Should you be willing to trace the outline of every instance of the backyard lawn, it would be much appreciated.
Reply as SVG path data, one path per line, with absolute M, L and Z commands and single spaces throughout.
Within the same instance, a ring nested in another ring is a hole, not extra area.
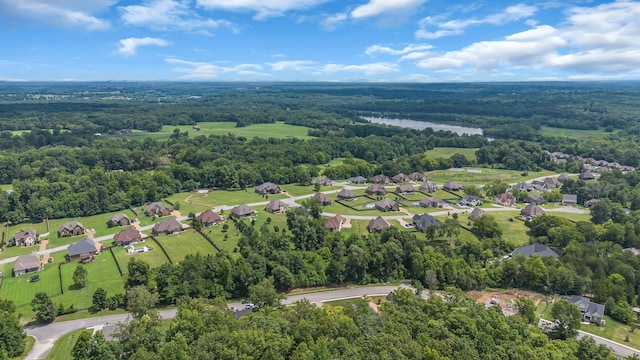
M 630 326 L 621 323 L 607 316 L 604 316 L 606 322 L 605 326 L 601 327 L 594 325 L 581 325 L 580 330 L 626 345 L 636 349 L 640 349 L 640 331 L 632 332 L 630 330 Z M 629 340 L 628 342 L 626 341 L 627 335 Z
M 187 254 L 194 254 L 199 252 L 203 255 L 216 253 L 216 249 L 203 237 L 194 230 L 190 229 L 181 232 L 169 235 L 160 235 L 155 237 L 160 244 L 164 247 L 172 261 L 176 263 L 184 259 Z
M 3 274 L 2 285 L 0 289 L 0 297 L 6 299 L 13 301 L 19 312 L 29 318 L 32 314 L 31 308 L 29 304 L 36 293 L 41 291 L 46 293 L 53 298 L 57 304 L 58 297 L 61 293 L 58 269 L 58 264 L 46 264 L 44 269 L 35 274 L 39 275 L 40 280 L 36 282 L 29 281 L 34 274 L 27 274 L 19 277 L 12 277 L 13 263 L 3 265 Z
M 473 173 L 466 170 L 459 171 L 443 170 L 436 170 L 426 173 L 427 179 L 440 185 L 445 183 L 450 180 L 455 181 L 463 185 L 483 185 L 489 182 L 497 180 L 504 182 L 511 183 L 520 182 L 543 176 L 551 176 L 556 174 L 550 171 L 529 172 L 524 177 L 521 171 L 485 168 L 476 168 Z
M 291 185 L 283 185 L 282 188 L 289 194 L 295 197 L 309 194 L 313 194 L 315 193 L 314 189 L 314 185 L 297 185 L 293 184 Z M 321 186 L 321 192 L 339 189 L 343 188 L 340 186 Z
M 153 250 L 146 252 L 129 255 L 124 247 L 115 247 L 111 248 L 116 259 L 124 275 L 128 273 L 127 266 L 130 259 L 134 258 L 138 260 L 142 260 L 149 264 L 151 268 L 159 267 L 161 265 L 168 262 L 168 260 L 163 251 L 150 239 L 149 239 L 141 243 L 136 244 L 135 247 L 139 248 L 143 246 L 152 247 Z M 111 256 L 110 252 L 108 256 Z
M 528 245 L 529 243 L 529 236 L 525 233 L 530 229 L 525 226 L 523 221 L 514 218 L 521 212 L 514 209 L 514 211 L 500 211 L 486 212 L 486 214 L 494 217 L 502 229 L 503 231 L 503 239 L 512 242 L 517 246 Z M 467 213 L 460 213 L 458 219 L 461 225 L 468 227 L 470 227 L 468 217 L 472 209 Z M 509 218 L 513 218 L 513 221 L 509 221 Z
M 179 129 L 181 133 L 188 132 L 190 137 L 216 135 L 226 135 L 230 133 L 247 138 L 259 137 L 260 138 L 290 138 L 311 139 L 312 137 L 308 136 L 308 132 L 309 128 L 302 126 L 289 125 L 282 122 L 278 122 L 271 124 L 254 124 L 243 127 L 236 127 L 236 122 L 202 122 L 197 124 L 200 128 L 199 132 L 190 125 L 177 126 L 173 125 L 165 125 L 159 132 L 140 132 L 136 131 L 131 135 L 126 138 L 139 139 L 151 138 L 161 140 L 166 140 L 173 134 L 174 129 Z

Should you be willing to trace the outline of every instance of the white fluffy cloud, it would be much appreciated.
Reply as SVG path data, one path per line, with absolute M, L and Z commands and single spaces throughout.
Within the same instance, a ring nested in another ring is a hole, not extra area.
M 51 24 L 68 27 L 79 28 L 87 30 L 107 30 L 110 26 L 109 21 L 94 16 L 94 14 L 104 10 L 114 4 L 118 0 L 98 0 L 92 1 L 70 0 L 30 0 L 26 1 L 14 0 L 0 0 L 0 10 L 4 15 L 15 16 L 21 18 L 35 20 Z
M 266 63 L 270 66 L 272 71 L 307 71 L 312 70 L 316 62 L 312 61 L 304 60 L 293 60 L 289 61 L 281 61 L 273 63 Z
M 255 18 L 263 20 L 269 17 L 280 16 L 288 11 L 295 10 L 299 10 L 311 8 L 331 0 L 196 0 L 198 5 L 207 9 L 218 9 L 234 11 L 248 11 L 256 13 Z
M 355 8 L 350 14 L 354 19 L 366 18 L 393 13 L 405 13 L 410 12 L 426 2 L 426 0 L 369 0 L 368 4 L 361 5 Z
M 172 58 L 166 58 L 165 62 L 176 66 L 173 71 L 183 74 L 180 78 L 191 80 L 210 80 L 214 79 L 237 80 L 241 80 L 248 76 L 253 79 L 257 78 L 269 78 L 271 75 L 262 72 L 262 66 L 255 64 L 240 64 L 233 66 L 220 66 L 215 64 L 204 62 L 195 62 Z
M 389 63 L 371 63 L 367 64 L 355 65 L 333 64 L 327 64 L 321 67 L 320 71 L 324 73 L 347 72 L 360 72 L 366 75 L 374 75 L 384 73 L 396 72 L 400 70 L 399 69 L 397 64 Z
M 397 50 L 386 46 L 380 45 L 374 45 L 370 46 L 365 50 L 365 54 L 370 55 L 377 53 L 389 54 L 394 55 L 403 55 L 415 52 L 419 52 L 428 50 L 432 48 L 433 46 L 429 44 L 411 44 L 401 49 Z
M 337 26 L 338 26 L 343 22 L 347 20 L 348 20 L 348 14 L 344 13 L 338 13 L 325 17 L 320 23 L 320 25 L 326 30 L 330 31 L 335 30 Z
M 166 46 L 170 45 L 170 42 L 160 38 L 144 37 L 146 38 L 133 38 L 121 39 L 120 42 L 121 48 L 120 46 L 119 52 L 124 55 L 134 55 L 136 52 L 138 47 L 143 46 Z
M 202 17 L 190 8 L 190 1 L 166 0 L 151 0 L 145 2 L 141 5 L 135 5 L 118 7 L 123 21 L 127 25 L 148 27 L 154 29 L 178 29 L 190 31 L 195 30 L 212 29 L 224 27 L 237 31 L 236 25 L 226 20 L 215 20 Z

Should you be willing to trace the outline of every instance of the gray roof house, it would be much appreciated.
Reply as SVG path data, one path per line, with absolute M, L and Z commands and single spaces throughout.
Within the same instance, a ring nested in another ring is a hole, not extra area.
M 40 261 L 40 257 L 36 254 L 28 254 L 19 256 L 14 263 L 13 271 L 15 276 L 21 276 L 27 273 L 39 271 L 43 267 Z
M 68 236 L 76 236 L 80 235 L 84 233 L 84 228 L 82 224 L 80 222 L 76 221 L 69 221 L 59 226 L 58 235 L 59 237 Z
M 449 191 L 458 191 L 462 189 L 462 185 L 454 181 L 449 181 L 444 184 L 443 189 Z
M 325 223 L 325 227 L 334 232 L 340 231 L 343 223 L 343 220 L 341 215 L 338 214 L 331 218 Z
M 209 210 L 203 212 L 196 216 L 196 221 L 201 221 L 204 226 L 210 226 L 217 225 L 222 219 L 220 215 L 216 214 L 213 210 L 209 209 Z
M 36 244 L 38 239 L 36 231 L 33 229 L 28 229 L 26 230 L 21 230 L 15 233 L 14 236 L 15 246 L 32 246 Z
M 311 183 L 313 185 L 318 184 L 322 186 L 332 186 L 333 183 L 329 178 L 325 177 L 320 177 L 312 180 Z
M 354 192 L 350 190 L 346 189 L 343 188 L 337 195 L 339 199 L 344 200 L 352 200 L 356 199 L 356 196 Z
M 436 226 L 436 227 L 440 225 L 440 221 L 431 215 L 426 213 L 422 214 L 417 214 L 413 216 L 412 220 L 414 225 L 419 231 L 423 232 L 430 226 Z
M 584 173 L 579 174 L 578 178 L 581 180 L 585 180 L 586 181 L 591 180 L 595 180 L 595 175 L 588 171 L 586 172 L 582 172 Z
M 376 218 L 369 221 L 368 227 L 369 231 L 373 233 L 382 231 L 387 228 L 391 226 L 390 225 L 385 219 L 380 216 Z
M 231 215 L 239 218 L 252 216 L 255 212 L 252 208 L 245 204 L 241 204 L 236 206 L 231 210 Z
M 157 202 L 153 202 L 148 205 L 145 209 L 144 214 L 147 216 L 166 216 L 170 214 L 171 213 L 171 209 L 170 209 L 161 201 Z
M 372 195 L 385 195 L 387 192 L 384 186 L 385 185 L 379 184 L 381 183 L 377 183 L 371 185 L 367 187 L 366 192 L 367 194 Z
M 445 206 L 446 204 L 444 200 L 434 197 L 428 197 L 424 199 L 423 199 L 419 202 L 419 206 L 427 208 L 431 207 L 436 208 L 441 208 Z
M 469 218 L 471 220 L 475 220 L 486 214 L 487 213 L 483 210 L 479 208 L 474 208 L 474 210 L 470 213 Z
M 276 199 L 269 201 L 269 203 L 265 205 L 265 211 L 276 214 L 282 213 L 286 211 L 287 209 L 287 204 L 280 200 L 274 200 Z
M 116 214 L 108 218 L 107 225 L 111 227 L 114 226 L 123 226 L 130 225 L 130 220 L 125 214 L 120 213 Z
M 571 296 L 561 296 L 560 298 L 573 304 L 577 306 L 580 310 L 582 317 L 582 321 L 601 326 L 605 325 L 604 315 L 605 309 L 604 305 L 592 302 L 588 298 L 577 295 Z
M 398 211 L 399 209 L 399 205 L 397 202 L 390 199 L 384 199 L 375 203 L 375 208 L 381 211 Z
M 256 187 L 255 188 L 255 192 L 259 194 L 278 194 L 282 192 L 281 188 L 277 185 L 271 182 L 266 182 Z
M 538 194 L 530 194 L 525 198 L 524 202 L 526 203 L 540 205 L 545 204 L 546 202 L 545 198 L 542 195 Z
M 183 229 L 182 225 L 179 221 L 174 218 L 170 218 L 158 223 L 153 226 L 152 231 L 153 235 L 166 234 L 171 234 L 175 232 L 182 231 Z
M 516 199 L 514 195 L 510 193 L 501 193 L 503 194 L 498 194 L 495 198 L 494 203 L 503 206 L 512 206 L 516 204 Z
M 375 184 L 388 184 L 392 181 L 391 180 L 388 176 L 381 174 L 377 175 L 376 175 L 371 178 L 370 181 L 371 182 Z
M 544 209 L 543 209 L 537 205 L 533 204 L 528 204 L 525 208 L 521 210 L 521 215 L 532 217 L 541 216 L 545 214 L 545 213 Z
M 417 172 L 414 172 L 410 174 L 409 173 L 408 177 L 410 181 L 426 181 L 427 179 L 425 175 L 421 173 Z
M 438 190 L 438 185 L 432 182 L 426 181 L 419 187 L 420 192 L 421 191 L 426 192 L 434 192 Z
M 93 256 L 97 253 L 96 244 L 94 240 L 87 238 L 85 238 L 77 242 L 70 244 L 67 249 L 69 258 L 71 260 Z
M 573 194 L 563 194 L 562 201 L 562 205 L 576 205 L 577 203 L 577 195 Z
M 511 252 L 510 257 L 514 257 L 519 254 L 523 255 L 528 258 L 536 254 L 542 257 L 548 257 L 559 258 L 558 254 L 547 246 L 543 244 L 537 243 L 517 248 Z
M 347 179 L 348 182 L 354 184 L 362 184 L 366 183 L 367 179 L 365 177 L 359 176 L 355 176 L 357 177 L 352 177 Z
M 399 186 L 398 186 L 395 191 L 398 194 L 411 194 L 415 193 L 415 188 L 410 184 L 403 184 Z
M 466 206 L 474 207 L 477 206 L 482 205 L 482 201 L 479 197 L 475 196 L 466 196 L 459 200 L 459 205 Z
M 516 184 L 512 187 L 520 191 L 531 191 L 533 190 L 533 186 L 530 184 L 525 182 L 521 182 Z
M 400 173 L 392 177 L 393 182 L 396 183 L 403 183 L 411 180 L 409 178 L 406 174 L 402 173 Z
M 318 192 L 314 194 L 313 199 L 318 201 L 321 205 L 330 205 L 332 202 L 331 198 L 326 194 L 319 192 Z

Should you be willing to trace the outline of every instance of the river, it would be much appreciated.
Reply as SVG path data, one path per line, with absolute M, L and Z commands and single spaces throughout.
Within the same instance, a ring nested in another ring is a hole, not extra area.
M 475 128 L 438 123 L 410 120 L 411 119 L 395 119 L 372 117 L 362 117 L 372 123 L 379 123 L 396 126 L 420 130 L 431 128 L 435 131 L 449 131 L 457 133 L 459 135 L 465 134 L 472 135 L 483 135 L 483 132 L 481 128 Z

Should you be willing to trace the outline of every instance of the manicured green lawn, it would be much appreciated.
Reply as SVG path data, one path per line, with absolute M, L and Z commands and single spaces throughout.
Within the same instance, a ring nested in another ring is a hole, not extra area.
M 28 317 L 32 314 L 32 312 L 29 304 L 36 293 L 41 291 L 46 293 L 55 300 L 61 294 L 58 267 L 57 263 L 51 264 L 46 264 L 44 269 L 34 274 L 28 274 L 18 277 L 13 277 L 12 274 L 13 263 L 3 265 L 3 273 L 2 286 L 0 289 L 0 297 L 6 299 L 13 301 L 19 312 Z M 36 282 L 30 282 L 31 277 L 36 274 L 39 275 L 40 280 Z
M 213 208 L 215 205 L 212 200 L 211 192 L 204 194 L 199 194 L 196 192 L 189 192 L 185 193 L 177 193 L 170 196 L 167 199 L 175 204 L 176 201 L 180 203 L 180 210 L 181 214 L 187 215 L 190 213 L 199 213 Z
M 139 139 L 150 138 L 161 140 L 166 140 L 173 134 L 174 129 L 179 129 L 181 133 L 188 132 L 190 137 L 217 135 L 226 135 L 230 133 L 248 138 L 258 137 L 261 138 L 297 138 L 306 140 L 311 138 L 308 134 L 309 128 L 302 126 L 289 125 L 282 122 L 278 122 L 271 124 L 255 124 L 238 128 L 235 122 L 202 122 L 198 124 L 200 131 L 195 130 L 191 125 L 176 126 L 174 125 L 166 125 L 158 132 L 135 132 L 127 138 Z
M 486 214 L 494 217 L 502 229 L 503 231 L 503 239 L 512 242 L 519 246 L 529 244 L 529 236 L 525 233 L 530 229 L 525 226 L 523 221 L 520 221 L 514 218 L 521 212 L 515 209 L 514 211 L 499 211 L 487 212 Z M 458 214 L 458 220 L 462 225 L 470 228 L 468 217 L 472 209 L 470 209 L 468 213 L 464 213 Z M 509 221 L 509 218 L 513 218 L 513 221 Z
M 304 186 L 302 185 L 295 185 L 284 185 L 282 188 L 289 194 L 296 197 L 309 194 L 313 194 L 315 193 L 313 185 Z M 340 186 L 322 186 L 320 190 L 321 192 L 343 188 Z
M 55 342 L 53 347 L 48 355 L 45 359 L 50 359 L 54 360 L 59 359 L 71 359 L 72 357 L 71 352 L 76 342 L 80 335 L 84 332 L 91 334 L 92 333 L 88 330 L 84 328 L 83 329 L 79 329 L 66 334 L 61 337 Z
M 197 192 L 184 192 L 175 194 L 168 198 L 171 202 L 179 201 L 181 205 L 180 212 L 185 216 L 190 212 L 198 212 L 218 206 L 225 205 L 234 205 L 264 202 L 274 199 L 283 199 L 287 197 L 285 194 L 269 195 L 260 195 L 255 193 L 253 188 L 243 190 L 213 190 L 206 194 L 197 194 Z
M 591 217 L 590 213 L 578 214 L 574 213 L 560 212 L 548 212 L 545 214 L 549 215 L 561 217 L 574 221 L 585 221 L 589 222 L 591 221 Z
M 467 159 L 471 161 L 476 159 L 476 155 L 475 152 L 480 148 L 466 148 L 444 147 L 437 147 L 424 153 L 429 157 L 434 158 L 449 158 L 456 153 L 464 155 Z
M 135 215 L 130 209 L 123 210 L 107 213 L 85 217 L 81 217 L 76 220 L 81 222 L 86 229 L 95 229 L 95 237 L 98 237 L 106 235 L 114 234 L 130 226 L 114 227 L 109 228 L 107 225 L 107 220 L 113 215 L 122 213 L 127 216 L 131 221 L 137 217 Z
M 602 327 L 594 325 L 581 325 L 580 330 L 626 345 L 636 349 L 640 349 L 640 331 L 631 332 L 629 326 L 614 320 L 608 316 L 605 316 L 606 325 Z M 627 335 L 629 340 L 628 342 L 626 341 Z
M 144 242 L 136 244 L 135 247 L 139 248 L 143 246 L 152 247 L 153 250 L 146 252 L 129 255 L 124 247 L 116 247 L 112 248 L 113 253 L 124 275 L 128 273 L 127 267 L 129 260 L 133 258 L 144 261 L 149 264 L 151 268 L 159 267 L 161 265 L 168 262 L 167 258 L 159 247 L 151 240 L 149 239 Z M 105 255 L 112 255 L 109 253 L 105 252 Z
M 162 244 L 171 259 L 175 263 L 181 261 L 188 254 L 202 253 L 203 255 L 208 254 L 215 254 L 216 250 L 205 238 L 193 230 L 189 229 L 176 234 L 156 236 L 157 241 Z
M 581 139 L 597 137 L 601 137 L 609 134 L 613 134 L 617 132 L 617 130 L 613 132 L 609 133 L 605 132 L 603 127 L 597 130 L 586 130 L 568 129 L 545 126 L 541 126 L 540 133 L 544 135 L 549 135 L 561 137 L 567 137 Z
M 526 176 L 522 176 L 522 171 L 485 168 L 477 168 L 480 172 L 476 173 L 465 171 L 436 170 L 426 173 L 427 179 L 440 185 L 445 183 L 450 180 L 455 181 L 463 185 L 483 185 L 491 181 L 497 180 L 509 183 L 519 182 L 524 181 L 542 176 L 550 176 L 556 174 L 550 171 L 528 172 Z

